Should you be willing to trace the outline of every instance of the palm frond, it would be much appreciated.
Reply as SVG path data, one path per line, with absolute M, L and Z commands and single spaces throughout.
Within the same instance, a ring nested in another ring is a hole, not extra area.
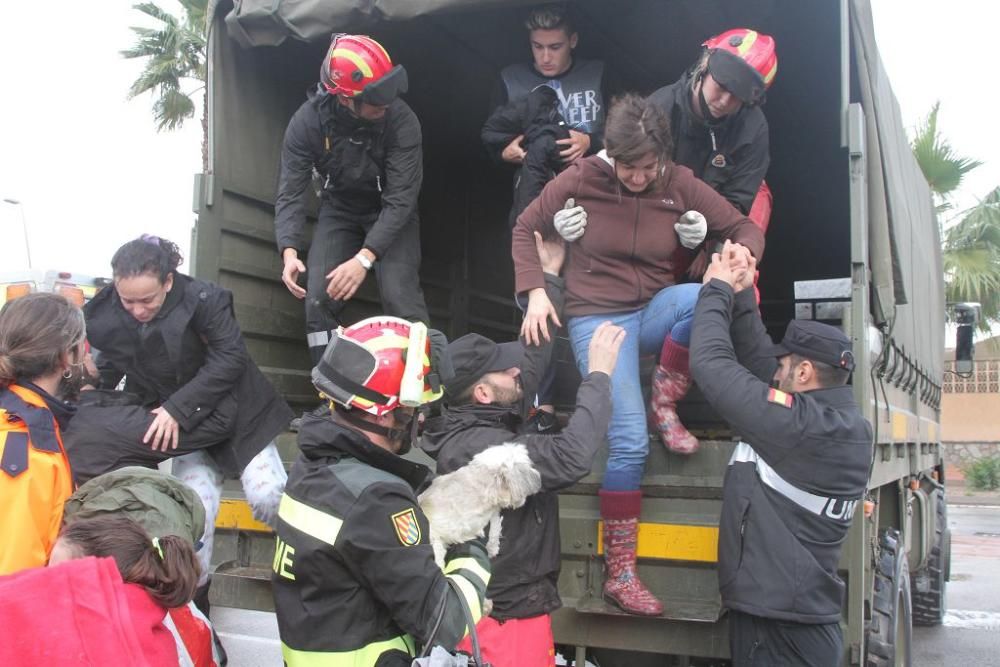
M 949 228 L 945 233 L 944 244 L 946 250 L 974 246 L 978 244 L 1000 249 L 1000 186 L 986 195 L 978 204 L 963 212 L 961 220 Z
M 147 66 L 137 79 L 132 84 L 127 95 L 127 99 L 132 99 L 147 92 L 170 86 L 179 87 L 179 81 L 177 77 L 170 72 L 153 69 Z
M 190 96 L 175 88 L 166 87 L 160 90 L 159 96 L 154 103 L 153 108 L 154 117 L 157 121 L 157 127 L 158 131 L 179 129 L 185 119 L 194 117 L 195 105 Z
M 190 95 L 182 90 L 182 81 L 192 79 L 204 84 L 205 74 L 207 0 L 179 0 L 185 14 L 180 19 L 151 1 L 134 4 L 133 8 L 158 22 L 156 28 L 132 27 L 137 40 L 132 46 L 119 52 L 125 58 L 142 58 L 146 60 L 143 70 L 129 88 L 128 95 L 130 99 L 148 92 L 154 93 L 153 115 L 159 130 L 171 130 L 180 127 L 186 119 L 194 116 L 194 103 Z
M 157 5 L 153 2 L 144 2 L 133 5 L 133 9 L 145 14 L 169 26 L 177 26 L 177 18 Z
M 947 140 L 940 135 L 937 125 L 937 118 L 941 103 L 936 101 L 927 117 L 918 128 L 912 143 L 912 149 L 918 163 L 932 191 L 940 197 L 946 198 L 959 187 L 965 174 L 980 166 L 983 162 L 958 155 Z
M 967 301 L 980 302 L 982 317 L 979 327 L 985 330 L 993 323 L 1000 322 L 1000 188 L 995 188 L 974 207 L 964 212 L 961 220 L 946 231 L 943 246 L 943 260 L 946 288 L 946 297 L 950 302 Z

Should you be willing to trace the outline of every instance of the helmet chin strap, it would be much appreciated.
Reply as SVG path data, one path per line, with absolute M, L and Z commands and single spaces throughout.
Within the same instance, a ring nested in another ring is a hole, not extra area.
M 359 430 L 380 435 L 392 441 L 397 441 L 401 443 L 399 454 L 406 454 L 411 448 L 412 442 L 415 438 L 419 422 L 415 415 L 407 425 L 401 428 L 393 428 L 385 427 L 364 419 L 357 415 L 355 411 L 334 403 L 337 414 L 347 422 Z

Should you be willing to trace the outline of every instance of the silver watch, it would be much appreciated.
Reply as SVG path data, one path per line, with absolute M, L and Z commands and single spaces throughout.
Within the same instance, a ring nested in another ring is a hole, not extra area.
M 367 258 L 362 252 L 358 252 L 354 257 L 363 267 L 366 271 L 371 269 L 373 265 L 372 261 Z

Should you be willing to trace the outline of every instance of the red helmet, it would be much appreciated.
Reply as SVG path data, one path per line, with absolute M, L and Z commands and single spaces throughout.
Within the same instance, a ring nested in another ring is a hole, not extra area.
M 758 104 L 763 101 L 765 91 L 773 82 L 777 69 L 777 59 L 774 39 L 770 36 L 747 28 L 738 28 L 724 32 L 705 41 L 702 45 L 709 51 L 708 71 L 718 83 L 738 97 L 746 104 Z
M 356 408 L 374 415 L 382 415 L 402 405 L 417 406 L 439 399 L 444 391 L 431 368 L 431 346 L 425 325 L 387 316 L 380 316 L 361 321 L 345 329 L 340 329 L 329 343 L 320 362 L 312 371 L 312 380 L 317 389 L 330 400 L 349 408 Z M 415 352 L 420 356 L 408 362 L 409 356 Z
M 352 97 L 363 96 L 363 101 L 378 105 L 387 105 L 400 93 L 406 92 L 407 84 L 405 68 L 394 66 L 387 51 L 376 40 L 364 35 L 335 34 L 321 68 L 321 84 L 331 94 Z

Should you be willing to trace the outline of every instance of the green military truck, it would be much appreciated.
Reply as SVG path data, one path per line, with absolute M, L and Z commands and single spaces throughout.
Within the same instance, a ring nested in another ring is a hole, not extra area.
M 877 435 L 869 493 L 855 515 L 840 567 L 849 592 L 844 604 L 845 664 L 908 664 L 911 623 L 936 624 L 943 620 L 949 551 L 940 432 L 944 305 L 938 231 L 928 188 L 912 158 L 896 102 L 878 55 L 868 0 L 580 0 L 572 3 L 581 38 L 577 56 L 603 59 L 621 89 L 646 93 L 675 79 L 694 61 L 705 38 L 728 28 L 747 25 L 776 37 L 780 68 L 765 109 L 771 130 L 771 166 L 767 177 L 775 202 L 760 279 L 762 310 L 773 335 L 795 316 L 839 324 L 854 340 L 857 365 L 852 386 Z M 231 289 L 251 354 L 291 401 L 304 406 L 316 401 L 308 380 L 302 306 L 282 285 L 272 225 L 280 145 L 286 123 L 314 84 L 331 31 L 373 34 L 410 73 L 409 103 L 422 121 L 426 171 L 421 197 L 423 285 L 434 325 L 454 337 L 473 330 L 501 340 L 515 337 L 520 315 L 511 307 L 512 271 L 506 222 L 511 176 L 488 160 L 478 142 L 492 86 L 502 65 L 530 57 L 522 21 L 528 3 L 510 0 L 223 0 L 211 4 L 208 52 L 208 172 L 197 179 L 194 272 Z M 677 458 L 654 442 L 646 476 L 639 548 L 641 577 L 666 604 L 663 618 L 639 618 L 621 614 L 601 601 L 602 566 L 597 491 L 603 465 L 561 497 L 563 609 L 554 616 L 556 642 L 602 666 L 723 661 L 727 657 L 726 620 L 718 596 L 716 556 L 722 480 L 736 435 L 693 396 L 682 415 L 704 441 L 697 455 Z M 228 499 L 220 516 L 216 602 L 267 609 L 271 543 L 237 498 Z M 371 280 L 352 302 L 349 320 L 376 313 L 379 305 Z M 294 442 L 288 438 L 285 458 L 294 458 Z

